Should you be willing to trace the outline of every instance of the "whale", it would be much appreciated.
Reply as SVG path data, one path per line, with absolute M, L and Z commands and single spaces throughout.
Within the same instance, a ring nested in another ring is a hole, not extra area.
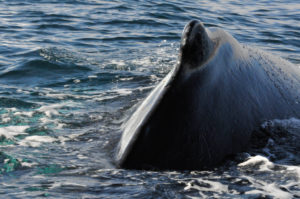
M 223 29 L 215 27 L 206 28 L 202 22 L 193 19 L 185 26 L 182 34 L 179 53 L 176 65 L 158 84 L 143 101 L 125 124 L 121 137 L 115 151 L 115 160 L 118 168 L 145 170 L 198 170 L 211 169 L 223 164 L 226 159 L 249 149 L 253 132 L 258 131 L 262 123 L 275 119 L 286 119 L 300 116 L 300 70 L 297 66 L 280 57 L 256 48 L 239 43 L 236 39 Z

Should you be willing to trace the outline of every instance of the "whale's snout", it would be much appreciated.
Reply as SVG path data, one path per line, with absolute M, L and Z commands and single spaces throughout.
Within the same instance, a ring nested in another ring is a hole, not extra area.
M 198 36 L 205 33 L 205 28 L 203 24 L 200 21 L 196 20 L 192 20 L 185 26 L 182 35 L 182 39 L 181 46 L 184 46 L 189 44 L 193 42 L 197 35 L 198 33 Z
M 188 64 L 190 68 L 194 68 L 201 65 L 203 63 L 207 60 L 212 52 L 214 47 L 214 43 L 213 42 L 210 38 L 204 26 L 200 21 L 196 20 L 191 20 L 185 27 L 183 31 L 181 42 L 180 57 L 181 64 L 182 63 Z

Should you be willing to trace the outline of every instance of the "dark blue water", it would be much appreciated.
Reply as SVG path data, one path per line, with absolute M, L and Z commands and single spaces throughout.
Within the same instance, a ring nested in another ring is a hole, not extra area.
M 59 0 L 24 1 L 14 0 L 0 0 L 0 171 L 0 198 L 184 198 L 300 198 L 300 164 L 299 143 L 300 121 L 296 118 L 282 121 L 274 120 L 267 127 L 288 132 L 284 139 L 271 139 L 265 148 L 257 152 L 240 154 L 249 158 L 241 163 L 235 160 L 230 161 L 225 165 L 212 171 L 160 172 L 120 170 L 115 168 L 112 156 L 116 143 L 120 137 L 122 124 L 151 90 L 172 68 L 176 62 L 181 33 L 185 24 L 192 19 L 202 20 L 206 27 L 221 27 L 233 35 L 239 42 L 269 51 L 288 60 L 296 65 L 300 65 L 300 3 L 296 0 L 278 1 L 263 0 L 257 1 L 153 1 L 141 0 L 137 1 Z

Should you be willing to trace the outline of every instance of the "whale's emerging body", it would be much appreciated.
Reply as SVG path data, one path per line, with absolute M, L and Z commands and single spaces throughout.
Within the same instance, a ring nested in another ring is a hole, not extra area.
M 201 169 L 210 168 L 221 163 L 226 156 L 240 152 L 247 149 L 253 131 L 259 128 L 260 124 L 267 120 L 300 117 L 300 71 L 296 66 L 280 58 L 258 50 L 241 45 L 229 34 L 217 28 L 208 30 L 204 28 L 203 23 L 196 21 L 192 21 L 185 27 L 182 38 L 180 52 L 177 65 L 157 86 L 143 102 L 126 124 L 117 150 L 116 159 L 118 165 L 123 168 L 138 169 Z

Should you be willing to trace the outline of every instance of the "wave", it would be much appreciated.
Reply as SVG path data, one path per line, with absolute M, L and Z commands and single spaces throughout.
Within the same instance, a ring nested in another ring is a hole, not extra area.
M 37 28 L 39 30 L 52 29 L 67 30 L 74 31 L 78 31 L 83 30 L 78 28 L 77 28 L 73 26 L 60 24 L 57 24 L 57 21 L 56 23 L 52 23 L 42 24 L 38 25 Z
M 50 48 L 46 49 L 41 49 L 19 54 L 13 56 L 17 57 L 20 56 L 27 57 L 27 61 L 22 61 L 14 66 L 10 66 L 0 72 L 0 82 L 7 84 L 7 82 L 21 84 L 30 84 L 34 85 L 37 83 L 45 83 L 49 81 L 53 82 L 67 77 L 73 77 L 77 75 L 84 74 L 92 70 L 89 67 L 84 65 L 86 59 L 82 58 L 75 53 L 69 51 L 56 48 Z
M 20 161 L 12 156 L 8 155 L 5 153 L 0 151 L 0 174 L 2 174 L 10 172 L 21 168 L 21 164 Z
M 168 26 L 168 24 L 166 23 L 162 23 L 156 20 L 148 19 L 135 19 L 129 20 L 121 19 L 117 19 L 115 20 L 110 20 L 104 23 L 104 24 L 113 25 L 120 25 L 124 26 L 131 25 L 141 25 L 146 26 L 144 25 L 155 26 Z
M 35 108 L 39 106 L 37 104 L 18 99 L 5 97 L 0 97 L 0 107 L 3 108 L 27 108 L 25 109 L 31 108 Z
M 78 66 L 74 64 L 70 65 L 71 64 L 61 64 L 45 60 L 38 59 L 34 59 L 24 63 L 13 69 L 0 75 L 1 78 L 13 78 L 20 78 L 33 77 L 35 76 L 41 78 L 49 78 L 49 77 L 65 75 L 72 73 L 76 73 L 84 71 L 90 71 L 89 67 Z
M 172 34 L 170 33 L 167 35 L 158 36 L 136 35 L 125 36 L 109 37 L 104 38 L 101 40 L 106 42 L 109 41 L 119 41 L 117 42 L 124 41 L 151 41 L 160 40 L 158 41 L 165 40 L 177 40 L 181 37 L 177 34 Z

